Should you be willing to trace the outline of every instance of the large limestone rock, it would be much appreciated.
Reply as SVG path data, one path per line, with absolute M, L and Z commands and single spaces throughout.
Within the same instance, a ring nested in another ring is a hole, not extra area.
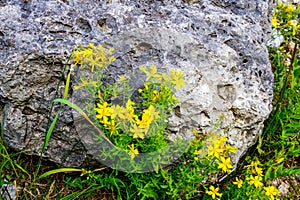
M 73 46 L 90 42 L 107 44 L 115 47 L 117 60 L 111 66 L 111 75 L 132 74 L 141 65 L 155 64 L 162 71 L 172 67 L 184 71 L 187 86 L 176 93 L 182 103 L 177 111 L 181 113 L 173 116 L 169 123 L 169 128 L 179 134 L 184 130 L 195 127 L 200 131 L 209 130 L 221 115 L 225 117 L 218 130 L 222 134 L 227 134 L 230 143 L 239 148 L 234 162 L 254 143 L 262 131 L 264 121 L 270 113 L 273 87 L 273 77 L 265 45 L 270 33 L 270 18 L 275 1 L 252 0 L 228 1 L 214 0 L 191 1 L 171 0 L 154 1 L 150 0 L 127 1 L 65 0 L 49 1 L 37 0 L 25 1 L 14 0 L 10 1 L 0 1 L 0 107 L 2 111 L 0 115 L 4 125 L 4 132 L 2 136 L 7 145 L 16 150 L 28 150 L 30 154 L 39 155 L 46 131 L 51 102 L 58 90 L 58 97 L 62 96 L 65 79 L 63 79 L 59 88 L 57 88 L 67 58 Z M 73 111 L 65 107 L 60 117 L 43 158 L 67 166 L 81 166 L 95 159 L 87 152 L 73 122 Z

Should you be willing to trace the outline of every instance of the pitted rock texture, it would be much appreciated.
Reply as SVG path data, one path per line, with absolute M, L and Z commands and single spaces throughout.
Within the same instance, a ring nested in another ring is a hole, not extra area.
M 148 0 L 127 1 L 65 0 L 48 1 L 40 0 L 21 1 L 17 0 L 6 1 L 1 0 L 0 7 L 0 97 L 1 119 L 4 125 L 3 139 L 7 145 L 16 150 L 29 150 L 30 154 L 39 155 L 45 136 L 51 102 L 58 91 L 57 97 L 62 97 L 65 79 L 61 79 L 61 86 L 56 88 L 62 76 L 64 66 L 74 45 L 93 43 L 100 43 L 115 47 L 117 60 L 111 65 L 110 76 L 115 77 L 122 74 L 133 75 L 140 65 L 157 65 L 159 72 L 171 68 L 176 68 L 185 72 L 186 87 L 178 91 L 176 95 L 181 101 L 177 115 L 173 115 L 169 122 L 169 129 L 179 134 L 183 130 L 195 128 L 201 132 L 209 130 L 222 114 L 225 118 L 219 126 L 219 133 L 229 136 L 229 142 L 239 148 L 235 161 L 253 144 L 261 133 L 264 121 L 271 111 L 271 104 L 273 92 L 273 77 L 265 44 L 271 31 L 270 19 L 275 1 L 252 0 L 230 1 L 209 0 L 195 1 L 167 0 L 156 1 Z M 44 155 L 45 159 L 67 166 L 82 166 L 94 160 L 92 155 L 88 154 L 75 128 L 71 109 L 65 108 L 59 119 Z

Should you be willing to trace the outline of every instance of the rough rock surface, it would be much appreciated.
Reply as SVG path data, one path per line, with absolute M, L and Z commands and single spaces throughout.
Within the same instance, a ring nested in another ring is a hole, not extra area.
M 186 87 L 177 92 L 177 96 L 182 102 L 179 116 L 173 116 L 169 128 L 178 132 L 187 127 L 194 127 L 201 131 L 208 129 L 222 114 L 226 117 L 220 128 L 220 133 L 227 134 L 231 143 L 239 147 L 236 160 L 255 142 L 263 127 L 263 122 L 270 114 L 273 88 L 273 77 L 265 44 L 271 31 L 270 19 L 274 5 L 274 0 L 242 0 L 238 1 L 228 0 L 202 0 L 198 1 L 164 0 L 157 1 L 149 0 L 121 1 L 87 0 L 34 0 L 26 1 L 14 0 L 8 1 L 0 0 L 0 99 L 1 119 L 4 125 L 4 133 L 3 138 L 7 145 L 16 150 L 29 150 L 31 154 L 39 155 L 47 128 L 47 117 L 64 65 L 73 46 L 90 42 L 107 44 L 116 48 L 117 61 L 112 64 L 112 76 L 132 72 L 141 65 L 155 64 L 162 70 L 175 67 L 185 72 Z M 65 109 L 60 117 L 43 158 L 65 166 L 83 166 L 93 159 L 86 151 L 75 129 L 71 109 Z M 63 95 L 64 79 L 58 91 L 58 96 Z

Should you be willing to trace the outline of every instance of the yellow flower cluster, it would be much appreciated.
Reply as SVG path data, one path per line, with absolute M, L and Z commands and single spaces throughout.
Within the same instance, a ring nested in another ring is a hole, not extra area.
M 143 66 L 139 67 L 140 70 L 145 73 L 146 77 L 146 81 L 152 81 L 157 82 L 163 84 L 168 83 L 172 83 L 177 89 L 186 85 L 185 81 L 183 79 L 184 72 L 177 70 L 170 69 L 170 73 L 167 73 L 157 74 L 157 69 L 155 65 L 151 65 L 148 71 L 146 66 Z
M 274 28 L 278 29 L 282 29 L 284 33 L 287 30 L 291 30 L 291 32 L 294 37 L 297 33 L 297 29 L 298 31 L 300 29 L 300 25 L 298 23 L 299 19 L 298 18 L 298 11 L 300 8 L 300 7 L 296 7 L 292 4 L 279 3 L 277 6 L 277 8 L 273 14 L 272 19 L 272 24 Z
M 70 71 L 73 71 L 74 67 L 79 65 L 82 69 L 86 69 L 93 73 L 87 73 L 80 77 L 81 82 L 73 88 L 76 90 L 83 89 L 89 92 L 93 95 L 97 95 L 98 101 L 94 110 L 96 114 L 96 118 L 104 133 L 114 143 L 118 146 L 127 150 L 129 155 L 132 159 L 140 152 L 146 152 L 156 148 L 161 148 L 167 138 L 166 136 L 161 136 L 165 128 L 169 114 L 179 101 L 175 98 L 174 93 L 175 89 L 186 85 L 183 79 L 184 73 L 178 70 L 171 69 L 168 73 L 158 73 L 156 66 L 152 65 L 149 67 L 141 66 L 140 70 L 145 73 L 146 77 L 143 88 L 138 89 L 139 94 L 138 101 L 134 102 L 131 97 L 133 89 L 129 83 L 126 75 L 121 75 L 115 83 L 110 85 L 103 85 L 103 79 L 106 76 L 104 72 L 111 62 L 115 61 L 115 57 L 112 56 L 113 48 L 107 49 L 100 45 L 96 46 L 92 43 L 84 47 L 80 47 L 74 50 L 71 57 L 74 64 Z M 115 105 L 111 103 L 112 98 L 117 98 L 120 94 L 128 99 L 125 105 Z M 158 136 L 161 140 L 157 146 L 151 144 L 147 146 L 149 141 L 155 141 L 155 139 L 151 140 L 153 135 Z M 145 138 L 146 134 L 150 137 Z
M 105 67 L 115 60 L 115 57 L 110 54 L 115 50 L 112 48 L 108 49 L 108 50 L 101 45 L 96 46 L 92 43 L 89 43 L 89 45 L 83 48 L 80 48 L 76 50 L 72 53 L 73 62 L 82 66 L 87 66 L 91 67 L 91 71 L 93 72 L 95 67 L 105 68 L 103 67 Z
M 269 187 L 264 187 L 265 192 L 266 196 L 267 196 L 272 200 L 274 200 L 276 196 L 277 197 L 280 193 L 279 191 L 276 187 L 272 186 L 267 186 Z
M 300 28 L 300 25 L 298 25 L 298 21 L 296 20 L 289 20 L 288 22 L 288 26 L 289 24 L 292 29 L 292 35 L 295 36 L 296 35 L 296 31 Z
M 118 127 L 122 124 L 124 128 L 132 134 L 133 138 L 137 138 L 144 139 L 145 133 L 146 135 L 153 121 L 159 119 L 159 113 L 152 104 L 147 109 L 143 110 L 141 117 L 135 114 L 134 106 L 134 102 L 129 99 L 127 102 L 125 107 L 119 105 L 115 105 L 109 106 L 107 102 L 101 103 L 103 104 L 98 103 L 95 109 L 96 113 L 97 113 L 96 117 L 104 126 L 104 128 L 111 131 L 111 134 L 118 133 Z
M 92 86 L 97 87 L 98 83 L 97 82 L 92 80 L 88 80 L 82 77 L 80 77 L 81 83 L 78 85 L 74 86 L 74 89 L 77 90 L 83 87 Z
M 272 186 L 264 187 L 264 185 L 262 181 L 263 173 L 263 169 L 259 166 L 261 166 L 261 163 L 257 160 L 253 160 L 250 164 L 245 167 L 246 169 L 246 177 L 245 182 L 249 185 L 251 186 L 252 185 L 260 191 L 263 187 L 265 194 L 265 195 L 269 197 L 269 199 L 273 200 L 279 195 L 279 191 L 276 187 Z M 241 188 L 244 184 L 243 180 L 236 177 L 236 181 L 232 183 L 235 185 L 237 185 L 238 188 Z M 247 195 L 250 195 L 250 191 L 247 192 Z M 250 188 L 251 191 L 253 191 L 253 187 L 252 189 Z
M 218 159 L 218 167 L 220 170 L 221 168 L 223 172 L 230 172 L 233 167 L 231 164 L 230 157 L 228 157 L 229 152 L 230 153 L 233 153 L 237 151 L 237 148 L 228 144 L 227 143 L 227 137 L 225 136 L 219 136 L 221 135 L 215 133 L 211 133 L 208 137 L 206 141 L 206 142 L 208 146 L 207 148 L 208 152 L 208 157 Z
M 236 182 L 233 182 L 233 184 L 238 186 L 238 188 L 241 188 L 243 184 L 243 180 L 238 178 L 237 176 L 236 178 Z
M 120 128 L 122 128 L 122 131 L 130 133 L 134 139 L 138 138 L 143 140 L 150 127 L 152 122 L 160 118 L 158 110 L 157 112 L 155 108 L 152 104 L 146 109 L 144 109 L 142 115 L 139 117 L 135 112 L 134 105 L 135 103 L 129 99 L 126 104 L 126 106 L 114 105 L 110 106 L 107 102 L 99 103 L 95 109 L 96 113 L 97 113 L 96 117 L 104 127 L 105 129 L 109 131 L 111 135 L 114 134 L 118 135 L 120 132 Z M 133 158 L 135 157 L 133 155 L 138 153 L 137 149 L 134 149 L 132 145 L 130 147 L 129 155 Z
M 134 159 L 136 155 L 138 155 L 139 154 L 138 149 L 137 150 L 134 146 L 134 144 L 130 144 L 132 145 L 128 145 L 129 149 L 130 149 L 128 153 L 130 155 L 131 159 Z
M 280 24 L 277 18 L 273 16 L 272 19 L 272 23 L 273 27 L 278 28 L 279 28 Z
M 178 88 L 182 87 L 186 85 L 185 81 L 183 79 L 184 72 L 177 70 L 169 69 L 171 70 L 167 73 L 160 73 L 162 74 L 157 73 L 157 69 L 156 66 L 152 65 L 149 68 L 149 70 L 146 66 L 142 66 L 138 68 L 145 73 L 147 82 L 145 83 L 144 84 L 144 89 L 140 88 L 138 91 L 141 95 L 144 98 L 148 99 L 148 101 L 152 104 L 157 104 L 161 105 L 165 109 L 178 103 L 178 102 L 173 92 L 174 88 Z
M 159 91 L 152 86 L 148 83 L 145 83 L 144 85 L 144 89 L 139 88 L 138 92 L 146 97 L 146 95 L 148 99 L 151 103 L 152 104 L 170 102 L 177 102 L 177 100 L 170 88 L 165 84 L 160 85 L 159 90 Z
M 207 194 L 211 196 L 213 200 L 214 199 L 217 197 L 222 197 L 222 194 L 218 192 L 219 190 L 218 186 L 216 189 L 214 186 L 210 186 L 209 189 L 211 190 L 207 190 L 206 193 Z
M 211 132 L 207 137 L 205 142 L 207 145 L 207 149 L 208 153 L 207 154 L 207 158 L 212 159 L 216 159 L 217 160 L 218 168 L 222 170 L 222 172 L 227 173 L 229 173 L 233 167 L 230 160 L 229 153 L 233 153 L 237 151 L 237 148 L 228 144 L 227 143 L 227 137 L 223 135 L 223 136 L 220 135 L 213 132 Z M 214 199 L 217 197 L 221 197 L 223 195 L 222 194 L 218 192 L 220 188 L 214 188 L 214 186 L 210 186 L 209 188 L 210 190 L 205 192 L 209 195 Z M 204 153 L 201 151 L 196 151 L 195 154 L 199 154 Z M 237 180 L 237 184 L 243 184 L 238 180 Z
M 263 185 L 262 181 L 263 171 L 261 167 L 259 167 L 261 164 L 258 160 L 256 161 L 252 161 L 250 165 L 246 166 L 247 169 L 248 167 L 248 172 L 249 170 L 251 174 L 249 178 L 248 176 L 246 179 L 250 185 L 254 185 L 257 188 L 261 188 Z

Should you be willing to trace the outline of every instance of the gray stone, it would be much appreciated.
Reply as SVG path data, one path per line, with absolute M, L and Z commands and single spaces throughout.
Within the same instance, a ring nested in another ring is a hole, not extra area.
M 268 46 L 272 48 L 276 48 L 280 46 L 284 40 L 284 37 L 279 30 L 275 29 L 272 31 L 271 38 L 268 40 L 267 45 Z
M 37 0 L 26 1 L 13 0 L 0 2 L 0 99 L 1 119 L 4 123 L 4 133 L 3 138 L 7 145 L 16 150 L 30 150 L 30 154 L 39 155 L 45 135 L 50 107 L 65 63 L 74 45 L 93 43 L 101 43 L 115 47 L 117 60 L 111 66 L 110 74 L 113 78 L 122 74 L 131 74 L 141 65 L 155 64 L 160 72 L 172 67 L 185 72 L 186 87 L 179 90 L 176 94 L 181 101 L 180 116 L 173 116 L 169 122 L 169 128 L 179 133 L 181 129 L 196 128 L 201 132 L 209 130 L 222 114 L 225 118 L 218 130 L 221 134 L 226 134 L 229 138 L 229 142 L 239 148 L 234 160 L 235 163 L 255 141 L 262 131 L 264 121 L 268 116 L 272 108 L 271 104 L 273 93 L 273 76 L 266 47 L 271 31 L 270 18 L 275 4 L 273 0 L 266 1 L 260 0 L 227 1 L 215 0 L 190 1 L 170 0 L 153 1 L 149 0 L 126 1 L 66 0 L 47 1 Z M 71 109 L 64 108 L 44 155 L 45 159 L 66 166 L 82 166 L 93 160 L 93 156 L 87 152 L 73 122 L 73 113 Z M 58 89 L 58 97 L 62 97 L 65 79 Z M 55 105 L 56 111 L 59 105 Z
M 15 184 L 2 184 L 0 188 L 0 199 L 5 200 L 15 200 L 17 197 L 17 190 L 20 190 L 19 186 L 17 189 L 14 185 Z M 3 181 L 6 182 L 6 180 Z

